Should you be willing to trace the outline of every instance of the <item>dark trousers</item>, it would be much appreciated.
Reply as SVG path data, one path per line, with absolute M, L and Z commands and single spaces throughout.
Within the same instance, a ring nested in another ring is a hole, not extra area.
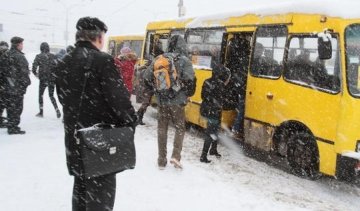
M 4 120 L 3 116 L 2 116 L 5 109 L 5 98 L 4 93 L 1 93 L 0 91 L 0 125 Z
M 147 109 L 150 104 L 150 102 L 143 102 L 141 106 L 138 110 L 137 112 L 139 120 L 142 121 L 144 115 Z
M 8 95 L 8 97 L 6 103 L 7 114 L 8 122 L 8 130 L 14 130 L 19 129 L 18 125 L 20 124 L 20 119 L 23 109 L 23 104 L 24 96 L 22 95 Z
M 56 101 L 54 97 L 54 84 L 43 80 L 40 80 L 39 87 L 39 104 L 41 114 L 43 111 L 43 95 L 45 91 L 46 87 L 48 87 L 49 96 L 52 103 L 56 111 L 57 109 L 58 111 L 58 107 Z
M 210 150 L 217 150 L 218 134 L 221 124 L 220 120 L 216 119 L 211 119 L 209 118 L 207 123 L 207 127 L 205 131 L 204 145 L 202 151 L 203 155 L 207 155 L 208 154 L 210 146 L 212 149 Z
M 74 177 L 74 182 L 72 202 L 72 211 L 112 211 L 113 209 L 115 199 L 116 187 L 116 174 L 111 174 L 107 175 L 93 178 Z

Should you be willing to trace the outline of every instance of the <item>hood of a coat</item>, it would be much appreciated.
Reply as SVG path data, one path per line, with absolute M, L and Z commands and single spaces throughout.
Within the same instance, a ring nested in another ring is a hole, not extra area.
M 50 50 L 49 44 L 46 42 L 42 42 L 44 43 L 41 43 L 40 47 L 40 51 L 43 53 L 48 53 Z
M 176 36 L 171 37 L 169 42 L 168 51 L 170 53 L 176 53 L 184 55 L 187 55 L 188 51 L 187 50 L 187 46 L 185 41 L 184 38 L 178 35 L 174 35 Z
M 212 74 L 211 78 L 214 80 L 218 80 L 222 82 L 224 82 L 230 78 L 231 76 L 231 71 L 227 68 L 221 64 L 220 64 L 215 61 L 213 62 L 212 63 Z

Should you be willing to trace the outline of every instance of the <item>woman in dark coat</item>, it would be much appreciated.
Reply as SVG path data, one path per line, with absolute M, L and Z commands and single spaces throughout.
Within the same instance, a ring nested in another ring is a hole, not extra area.
M 202 100 L 200 111 L 201 116 L 207 119 L 207 127 L 205 133 L 204 144 L 201 156 L 199 161 L 206 163 L 210 163 L 211 161 L 207 159 L 207 154 L 214 155 L 218 158 L 222 156 L 217 152 L 218 133 L 221 124 L 222 108 L 224 99 L 225 87 L 229 80 L 231 75 L 230 70 L 226 68 L 219 62 L 215 60 L 215 57 L 213 57 L 212 62 L 212 77 L 206 80 L 203 85 L 201 94 Z

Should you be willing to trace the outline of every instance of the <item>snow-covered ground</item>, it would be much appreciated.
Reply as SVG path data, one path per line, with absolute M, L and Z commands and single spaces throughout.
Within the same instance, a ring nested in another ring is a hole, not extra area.
M 145 117 L 146 126 L 138 126 L 136 133 L 137 165 L 134 170 L 126 171 L 117 175 L 117 189 L 115 206 L 114 210 L 143 211 L 202 211 L 221 210 L 225 211 L 256 210 L 359 210 L 360 204 L 360 188 L 326 177 L 316 181 L 305 180 L 273 167 L 245 156 L 239 146 L 227 140 L 218 149 L 224 156 L 220 159 L 210 158 L 214 161 L 210 164 L 199 163 L 199 157 L 203 141 L 195 130 L 187 131 L 184 143 L 182 162 L 184 166 L 184 170 L 177 170 L 169 164 L 165 170 L 158 170 L 156 163 L 157 157 L 156 110 L 151 108 Z M 38 111 L 37 97 L 38 81 L 34 79 L 25 97 L 25 107 L 22 117 L 21 127 L 26 130 L 26 135 L 8 136 L 5 129 L 0 129 L 0 210 L 13 211 L 61 211 L 71 210 L 71 199 L 73 180 L 67 173 L 65 161 L 65 154 L 62 122 L 56 116 L 46 92 L 44 119 L 36 118 L 35 115 Z M 172 140 L 168 144 L 169 155 L 171 154 Z M 173 128 L 169 136 L 173 138 Z

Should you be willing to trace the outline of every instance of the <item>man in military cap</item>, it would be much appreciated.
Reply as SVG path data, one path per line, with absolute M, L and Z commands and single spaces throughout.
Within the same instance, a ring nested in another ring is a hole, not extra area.
M 75 177 L 73 193 L 73 210 L 102 211 L 110 211 L 113 209 L 116 189 L 116 174 L 110 174 L 98 177 L 86 178 L 84 175 L 84 171 L 80 154 L 80 145 L 76 143 L 74 136 L 75 127 L 89 127 L 100 122 L 117 125 L 131 125 L 135 128 L 136 116 L 135 111 L 130 101 L 130 95 L 121 78 L 116 69 L 113 58 L 109 55 L 100 51 L 103 47 L 105 43 L 104 38 L 107 28 L 105 24 L 97 18 L 89 17 L 79 18 L 76 27 L 77 31 L 76 36 L 76 47 L 61 60 L 56 68 L 56 84 L 60 101 L 63 106 L 66 151 L 69 173 Z
M 5 56 L 4 60 L 7 64 L 8 68 L 5 68 L 5 75 L 7 83 L 6 83 L 4 92 L 6 96 L 5 95 L 6 103 L 5 101 L 7 111 L 8 119 L 8 134 L 25 134 L 25 131 L 21 130 L 19 126 L 20 122 L 20 117 L 22 113 L 23 109 L 23 102 L 27 87 L 29 86 L 31 82 L 29 76 L 30 72 L 28 62 L 24 55 L 23 51 L 23 43 L 24 39 L 20 37 L 13 37 L 11 40 L 11 48 Z

